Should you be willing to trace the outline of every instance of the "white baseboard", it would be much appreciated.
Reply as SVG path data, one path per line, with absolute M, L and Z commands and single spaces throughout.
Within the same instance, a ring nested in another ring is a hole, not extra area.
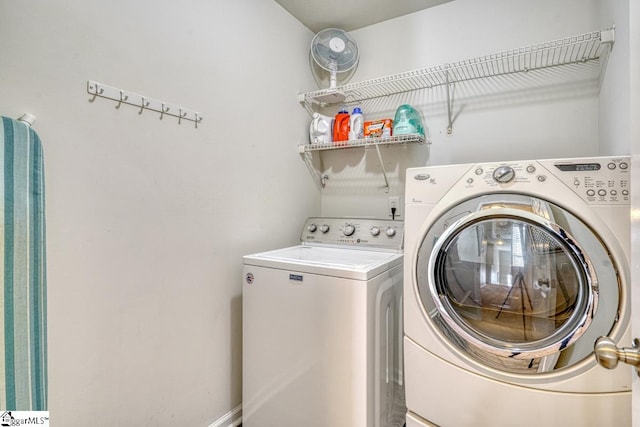
M 242 404 L 238 405 L 218 419 L 212 424 L 208 427 L 235 427 L 241 424 L 242 420 Z

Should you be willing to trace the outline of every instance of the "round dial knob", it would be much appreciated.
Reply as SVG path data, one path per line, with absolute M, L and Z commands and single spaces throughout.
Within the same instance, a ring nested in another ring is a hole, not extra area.
M 396 230 L 394 228 L 388 227 L 385 232 L 387 236 L 391 237 L 395 235 L 396 234 Z
M 312 233 L 316 231 L 317 229 L 317 225 L 312 223 L 313 224 L 309 224 L 307 228 L 309 232 L 313 232 Z
M 327 233 L 330 229 L 329 225 L 325 224 L 324 224 L 320 227 L 320 231 L 323 233 Z
M 353 235 L 355 231 L 355 227 L 351 224 L 346 224 L 343 228 L 343 233 L 345 236 L 349 236 Z
M 493 178 L 496 182 L 501 183 L 507 183 L 511 181 L 515 178 L 515 172 L 513 168 L 509 166 L 501 166 L 494 170 L 493 174 Z
M 380 228 L 378 227 L 372 227 L 370 231 L 372 236 L 378 236 L 380 233 Z

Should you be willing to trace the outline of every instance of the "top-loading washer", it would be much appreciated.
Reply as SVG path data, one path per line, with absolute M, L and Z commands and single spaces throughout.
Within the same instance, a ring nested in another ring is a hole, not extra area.
M 459 427 L 472 426 L 581 426 L 630 425 L 631 397 L 631 373 L 623 369 L 608 371 L 597 365 L 593 354 L 595 341 L 600 336 L 609 336 L 617 345 L 629 344 L 630 161 L 628 157 L 599 157 L 591 158 L 521 161 L 414 168 L 407 171 L 405 222 L 404 346 L 408 427 L 431 425 Z
M 309 218 L 303 226 L 300 245 L 245 256 L 243 270 L 243 427 L 316 427 L 339 426 L 362 427 L 403 427 L 405 414 L 402 361 L 402 267 L 403 222 L 390 220 L 330 218 Z

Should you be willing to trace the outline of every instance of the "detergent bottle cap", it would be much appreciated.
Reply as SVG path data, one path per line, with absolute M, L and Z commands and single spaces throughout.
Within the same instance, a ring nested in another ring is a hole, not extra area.
M 359 107 L 355 107 L 353 110 L 352 114 L 361 114 L 362 112 L 361 108 Z
M 348 110 L 344 109 L 342 109 L 337 113 L 340 114 L 348 114 Z

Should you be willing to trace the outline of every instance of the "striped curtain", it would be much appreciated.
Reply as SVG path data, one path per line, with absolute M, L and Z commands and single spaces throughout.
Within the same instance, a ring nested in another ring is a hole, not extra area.
M 5 357 L 0 357 L 0 410 L 47 411 L 47 334 L 44 199 L 44 177 L 42 147 L 39 137 L 29 125 L 3 116 L 0 128 L 0 140 L 3 144 L 0 154 L 0 190 L 1 210 L 3 227 L 0 231 L 0 273 L 4 279 L 0 294 L 0 305 L 3 310 L 0 320 L 0 354 Z

